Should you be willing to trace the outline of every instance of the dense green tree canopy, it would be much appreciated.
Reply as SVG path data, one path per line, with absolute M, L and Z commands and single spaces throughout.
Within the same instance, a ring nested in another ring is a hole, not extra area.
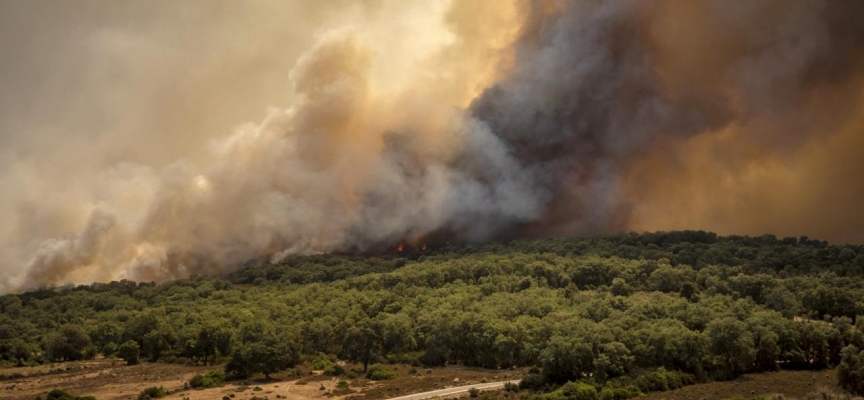
M 200 277 L 157 284 L 125 281 L 56 288 L 0 296 L 0 363 L 23 365 L 53 360 L 90 358 L 97 350 L 127 359 L 192 361 L 207 364 L 227 362 L 227 371 L 235 376 L 266 375 L 294 366 L 303 356 L 326 354 L 365 364 L 396 362 L 435 365 L 454 363 L 492 368 L 539 366 L 545 380 L 562 383 L 590 378 L 622 393 L 674 386 L 690 381 L 729 378 L 748 372 L 790 368 L 821 368 L 840 364 L 855 372 L 856 359 L 844 347 L 864 348 L 864 247 L 834 246 L 807 238 L 723 237 L 702 231 L 516 241 L 511 243 L 442 248 L 376 256 L 338 255 L 295 256 L 275 264 L 252 260 L 229 277 Z

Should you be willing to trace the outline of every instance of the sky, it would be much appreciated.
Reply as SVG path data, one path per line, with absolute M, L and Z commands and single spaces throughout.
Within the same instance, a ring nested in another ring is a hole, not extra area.
M 718 0 L 598 1 L 529 0 L 425 1 L 214 1 L 0 0 L 0 185 L 0 293 L 57 284 L 130 279 L 150 281 L 229 271 L 248 259 L 338 251 L 379 251 L 401 243 L 448 241 L 471 243 L 519 238 L 703 228 L 723 234 L 808 236 L 838 243 L 864 243 L 864 156 L 864 79 L 864 5 L 858 1 L 778 0 L 731 2 Z

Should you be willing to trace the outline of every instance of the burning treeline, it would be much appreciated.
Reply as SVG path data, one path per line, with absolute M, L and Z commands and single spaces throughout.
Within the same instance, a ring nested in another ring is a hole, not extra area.
M 423 33 L 435 47 L 391 49 L 362 21 L 318 34 L 317 42 L 299 59 L 290 74 L 298 100 L 287 109 L 271 109 L 265 119 L 212 142 L 205 162 L 177 161 L 161 169 L 122 160 L 105 166 L 92 183 L 82 178 L 87 218 L 65 236 L 36 238 L 23 230 L 6 235 L 7 243 L 29 243 L 26 253 L 3 259 L 6 290 L 58 283 L 116 279 L 161 280 L 197 272 L 219 272 L 254 257 L 392 247 L 417 238 L 446 236 L 455 242 L 480 242 L 493 239 L 638 230 L 693 228 L 739 233 L 809 234 L 839 241 L 863 242 L 864 211 L 857 202 L 864 193 L 862 171 L 864 60 L 864 3 L 859 1 L 777 0 L 730 2 L 721 0 L 603 1 L 487 1 L 455 1 L 441 9 L 436 30 Z M 391 8 L 386 1 L 372 6 L 396 22 L 409 6 Z

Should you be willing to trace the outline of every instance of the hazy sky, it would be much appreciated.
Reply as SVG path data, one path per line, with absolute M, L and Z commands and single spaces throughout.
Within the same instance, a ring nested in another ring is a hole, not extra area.
M 704 229 L 726 234 L 806 235 L 841 243 L 864 243 L 864 156 L 864 46 L 864 3 L 852 0 L 660 1 L 403 1 L 399 0 L 251 1 L 0 0 L 0 185 L 0 292 L 46 284 L 118 279 L 166 279 L 200 271 L 224 271 L 249 258 L 339 250 L 364 250 L 441 235 L 465 241 L 637 230 Z

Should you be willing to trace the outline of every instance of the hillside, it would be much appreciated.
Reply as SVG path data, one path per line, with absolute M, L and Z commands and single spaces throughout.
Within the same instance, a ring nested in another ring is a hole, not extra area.
M 376 362 L 384 380 L 393 369 L 385 364 L 407 364 L 419 368 L 455 365 L 493 369 L 536 367 L 522 382 L 523 389 L 549 393 L 568 380 L 592 387 L 602 398 L 619 399 L 700 382 L 727 380 L 748 373 L 779 370 L 815 370 L 839 366 L 840 376 L 852 376 L 862 368 L 854 347 L 864 348 L 864 280 L 864 246 L 835 246 L 808 238 L 722 237 L 711 233 L 690 231 L 521 241 L 480 246 L 450 246 L 427 250 L 411 249 L 380 256 L 334 255 L 290 257 L 277 264 L 250 261 L 231 276 L 201 277 L 158 284 L 126 281 L 47 289 L 0 297 L 0 354 L 4 368 L 117 356 L 134 362 L 217 364 L 233 378 L 260 377 L 289 370 L 300 363 L 316 363 L 329 374 L 354 378 Z M 345 371 L 330 359 L 352 362 L 357 372 Z

